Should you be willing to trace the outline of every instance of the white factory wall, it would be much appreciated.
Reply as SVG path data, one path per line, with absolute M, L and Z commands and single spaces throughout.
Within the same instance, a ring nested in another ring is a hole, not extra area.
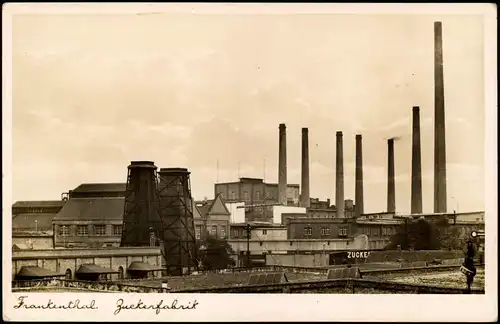
M 287 240 L 287 228 L 285 227 L 264 227 L 260 228 L 252 228 L 251 231 L 251 239 L 253 240 L 268 241 L 278 241 Z
M 365 244 L 362 240 L 342 239 L 328 240 L 303 239 L 299 240 L 250 240 L 248 243 L 251 254 L 276 253 L 283 253 L 303 251 L 317 251 L 319 252 L 327 250 L 362 250 L 366 249 Z M 238 254 L 242 251 L 247 251 L 247 241 L 244 239 L 233 239 L 228 241 L 234 251 Z
M 299 267 L 324 267 L 329 265 L 329 254 L 325 253 L 318 252 L 313 254 L 306 255 L 302 254 L 266 254 L 266 265 L 296 266 Z
M 243 208 L 238 208 L 236 207 L 243 206 L 244 206 L 244 202 L 238 202 L 236 203 L 225 203 L 226 206 L 231 214 L 230 217 L 230 223 L 244 223 L 245 221 L 245 209 Z
M 281 224 L 282 216 L 281 218 L 282 213 L 300 213 L 305 215 L 306 213 L 306 208 L 302 207 L 282 206 L 273 206 L 273 223 L 277 224 Z

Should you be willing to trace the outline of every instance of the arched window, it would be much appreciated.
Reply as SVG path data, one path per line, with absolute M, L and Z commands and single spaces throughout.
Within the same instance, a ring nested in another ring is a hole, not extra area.
M 67 269 L 65 273 L 65 279 L 70 280 L 72 279 L 72 273 L 71 269 Z
M 121 265 L 118 269 L 119 273 L 118 274 L 118 279 L 122 280 L 123 278 L 124 280 L 124 270 L 122 266 Z

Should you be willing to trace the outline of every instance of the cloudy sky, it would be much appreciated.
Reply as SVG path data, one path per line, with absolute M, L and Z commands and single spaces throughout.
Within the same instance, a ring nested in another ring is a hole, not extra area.
M 312 197 L 334 199 L 335 171 L 335 131 L 344 131 L 345 198 L 354 197 L 354 173 L 355 133 L 363 134 L 365 213 L 386 210 L 387 137 L 401 137 L 395 144 L 396 166 L 396 209 L 400 212 L 409 212 L 411 155 L 411 108 L 415 105 L 421 106 L 422 158 L 424 213 L 433 210 L 433 21 L 443 21 L 448 187 L 449 210 L 471 211 L 484 209 L 484 122 L 483 27 L 481 16 L 442 16 L 317 14 L 255 15 L 148 14 L 137 15 L 15 15 L 13 22 L 13 200 L 60 199 L 60 194 L 84 182 L 126 182 L 127 165 L 133 160 L 153 160 L 158 167 L 186 167 L 190 169 L 193 194 L 196 199 L 213 197 L 214 181 L 236 181 L 238 176 L 264 177 L 267 182 L 277 182 L 278 124 L 287 123 L 288 183 L 300 183 L 301 127 L 309 127 Z

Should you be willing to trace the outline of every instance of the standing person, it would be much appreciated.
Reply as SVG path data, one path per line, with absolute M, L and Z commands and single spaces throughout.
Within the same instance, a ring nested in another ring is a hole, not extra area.
M 464 273 L 465 273 L 467 282 L 467 293 L 471 293 L 471 288 L 473 281 L 474 277 L 476 274 L 476 268 L 474 265 L 475 248 L 474 244 L 471 239 L 469 239 L 466 244 L 465 258 L 463 266 L 466 270 Z

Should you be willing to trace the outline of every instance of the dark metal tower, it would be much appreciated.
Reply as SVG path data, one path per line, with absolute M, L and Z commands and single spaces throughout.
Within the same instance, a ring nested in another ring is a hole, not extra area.
M 161 236 L 168 275 L 182 275 L 198 266 L 196 249 L 194 225 L 193 212 L 193 200 L 191 195 L 189 171 L 184 168 L 162 168 L 159 172 L 159 182 L 158 189 L 160 202 Z
M 122 237 L 120 246 L 150 246 L 151 230 L 157 231 L 161 226 L 159 210 L 159 201 L 157 187 L 156 167 L 153 162 L 145 161 L 132 162 L 128 167 L 128 173 L 124 209 Z

